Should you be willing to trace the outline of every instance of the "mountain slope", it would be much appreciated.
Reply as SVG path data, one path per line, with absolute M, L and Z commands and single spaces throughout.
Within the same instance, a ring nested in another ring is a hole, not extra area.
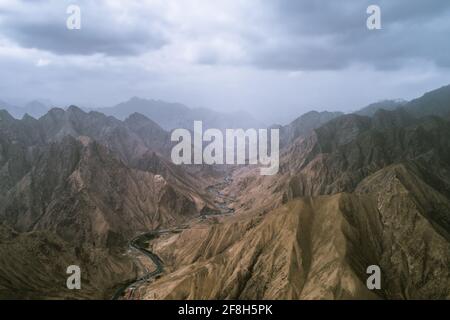
M 229 113 L 222 113 L 204 108 L 197 108 L 191 109 L 184 105 L 177 103 L 170 103 L 158 100 L 148 100 L 135 97 L 127 101 L 119 104 L 113 107 L 97 109 L 97 111 L 110 115 L 122 120 L 134 113 L 139 113 L 155 121 L 166 130 L 172 130 L 178 128 L 186 128 L 192 130 L 194 121 L 203 121 L 204 127 L 221 129 L 232 128 L 258 128 L 262 125 L 256 121 L 248 114 L 244 112 L 240 112 L 235 114 Z
M 110 247 L 123 245 L 137 232 L 182 222 L 186 218 L 194 215 L 198 212 L 196 201 L 200 201 L 178 191 L 160 176 L 128 168 L 118 160 L 103 146 L 86 138 L 80 142 L 71 137 L 66 137 L 61 142 L 49 145 L 32 165 L 30 171 L 12 188 L 7 192 L 0 207 L 0 214 L 8 224 L 20 231 L 42 230 L 53 231 L 65 240 Z
M 291 151 L 286 154 L 282 168 L 286 175 L 291 175 L 291 185 L 296 187 L 291 191 L 298 195 L 308 195 L 327 194 L 341 192 L 352 192 L 358 183 L 365 177 L 388 165 L 406 160 L 411 160 L 430 170 L 430 174 L 445 177 L 450 161 L 450 127 L 449 122 L 438 118 L 425 118 L 419 121 L 409 117 L 406 113 L 400 110 L 391 112 L 385 111 L 379 111 L 372 119 L 351 115 L 345 116 L 332 121 L 317 130 L 310 136 L 292 147 Z
M 372 116 L 379 110 L 384 109 L 382 110 L 392 111 L 397 109 L 403 106 L 407 103 L 407 101 L 401 100 L 384 100 L 379 102 L 373 103 L 363 108 L 356 112 L 355 113 L 362 116 L 367 116 L 371 117 Z
M 308 135 L 315 129 L 323 125 L 329 121 L 344 114 L 340 112 L 321 112 L 311 111 L 301 116 L 289 124 L 285 126 L 280 128 L 280 141 L 282 147 L 290 144 L 299 137 Z
M 160 239 L 153 244 L 153 248 L 170 267 L 169 274 L 139 290 L 139 295 L 145 299 L 299 299 L 377 299 L 381 298 L 398 299 L 449 299 L 449 286 L 450 244 L 446 234 L 442 234 L 429 219 L 430 208 L 434 207 L 434 215 L 444 215 L 448 218 L 450 200 L 420 180 L 408 166 L 400 165 L 386 168 L 363 181 L 356 193 L 298 198 L 264 215 L 227 219 L 217 224 L 199 226 L 167 239 Z M 370 292 L 365 285 L 367 267 L 374 264 L 380 266 L 382 271 L 382 290 Z
M 87 246 L 76 246 L 63 240 L 51 232 L 40 232 L 18 233 L 5 226 L 0 224 L 0 299 L 108 299 L 113 294 L 116 284 L 128 281 L 139 275 L 139 268 L 129 259 L 119 254 L 112 254 L 105 249 L 98 248 L 94 249 Z M 76 265 L 81 266 L 81 272 L 82 290 L 68 290 L 66 286 L 67 275 L 66 270 L 69 265 Z
M 280 172 L 277 176 L 261 177 L 253 168 L 245 168 L 235 171 L 232 185 L 223 192 L 236 196 L 236 216 L 200 223 L 181 233 L 160 238 L 151 243 L 152 250 L 158 254 L 167 265 L 167 273 L 158 280 L 139 289 L 138 296 L 145 299 L 303 299 L 450 299 L 450 123 L 445 119 L 434 116 L 416 118 L 403 108 L 394 111 L 378 110 L 371 118 L 352 114 L 339 117 L 327 122 L 306 136 L 300 136 L 283 150 Z M 382 290 L 370 292 L 365 285 L 369 265 L 379 265 L 382 271 Z
M 45 101 L 33 100 L 20 107 L 9 104 L 3 101 L 0 101 L 0 110 L 5 110 L 9 112 L 14 118 L 18 119 L 22 119 L 27 114 L 35 118 L 38 118 L 44 115 L 49 111 L 52 104 L 51 102 Z
M 425 94 L 421 97 L 413 100 L 405 105 L 405 109 L 412 114 L 417 117 L 428 115 L 433 115 L 443 117 L 448 117 L 450 113 L 450 85 L 448 85 L 429 92 Z
M 143 270 L 128 256 L 123 255 L 131 238 L 142 232 L 181 224 L 197 216 L 205 206 L 213 206 L 199 186 L 200 182 L 193 179 L 180 168 L 173 166 L 157 150 L 163 152 L 166 145 L 167 133 L 149 119 L 139 115 L 133 115 L 125 122 L 94 113 L 88 114 L 73 106 L 67 110 L 54 109 L 38 120 L 28 116 L 18 121 L 3 110 L 0 115 L 0 222 L 5 224 L 4 235 L 10 234 L 0 241 L 0 268 L 3 272 L 0 278 L 0 298 L 106 298 L 111 296 L 118 285 L 136 277 Z M 85 289 L 81 292 L 69 291 L 64 287 L 66 276 L 64 268 L 73 264 L 81 265 L 83 272 Z M 158 165 L 151 166 L 148 161 Z

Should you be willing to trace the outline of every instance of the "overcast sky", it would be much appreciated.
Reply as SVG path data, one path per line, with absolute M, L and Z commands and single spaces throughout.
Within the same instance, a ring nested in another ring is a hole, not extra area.
M 372 102 L 388 98 L 414 98 L 427 91 L 450 83 L 450 1 L 446 0 L 349 0 L 345 1 L 325 0 L 125 0 L 72 1 L 52 0 L 0 0 L 0 99 L 16 103 L 38 98 L 47 98 L 60 105 L 76 104 L 88 107 L 109 106 L 136 96 L 184 103 L 189 106 L 228 111 L 244 109 L 267 122 L 284 122 L 309 110 L 352 111 Z M 382 30 L 369 31 L 366 26 L 367 6 L 374 3 L 381 7 Z M 66 26 L 68 4 L 77 4 L 81 9 L 81 30 L 68 30 Z

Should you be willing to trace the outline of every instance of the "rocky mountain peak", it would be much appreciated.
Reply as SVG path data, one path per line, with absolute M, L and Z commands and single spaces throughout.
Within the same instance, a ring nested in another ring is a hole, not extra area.
M 15 120 L 10 114 L 7 110 L 2 109 L 1 111 L 0 109 L 0 121 L 6 122 L 10 122 Z

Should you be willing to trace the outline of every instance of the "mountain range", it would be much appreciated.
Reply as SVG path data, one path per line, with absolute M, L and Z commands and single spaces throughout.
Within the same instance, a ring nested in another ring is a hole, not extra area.
M 191 129 L 194 121 L 203 121 L 205 128 L 216 128 L 220 129 L 233 128 L 254 128 L 265 127 L 262 123 L 256 120 L 249 114 L 244 112 L 224 113 L 205 108 L 191 108 L 179 103 L 171 103 L 159 100 L 151 100 L 134 97 L 113 107 L 93 108 L 81 108 L 87 112 L 93 111 L 102 113 L 109 116 L 112 116 L 119 120 L 124 120 L 134 114 L 138 113 L 157 122 L 163 128 L 168 131 L 178 128 L 186 128 Z M 44 100 L 35 100 L 28 103 L 23 106 L 15 106 L 0 100 L 0 109 L 6 110 L 13 118 L 20 119 L 26 115 L 36 118 L 42 117 L 51 109 L 53 105 L 50 101 Z
M 0 109 L 7 110 L 14 118 L 20 119 L 26 114 L 35 118 L 38 118 L 46 114 L 53 106 L 52 102 L 45 100 L 34 100 L 29 102 L 22 106 L 16 106 L 0 100 Z
M 119 119 L 124 119 L 133 113 L 139 113 L 155 121 L 164 129 L 169 131 L 178 128 L 187 128 L 191 129 L 194 121 L 202 121 L 205 128 L 215 128 L 219 129 L 234 128 L 255 128 L 264 127 L 261 123 L 256 120 L 249 114 L 241 111 L 233 113 L 223 113 L 204 108 L 190 108 L 182 104 L 176 103 L 170 103 L 159 100 L 150 100 L 134 97 L 127 101 L 119 104 L 113 107 L 96 109 L 97 111 L 113 116 Z
M 64 109 L 52 108 L 39 118 L 26 114 L 19 119 L 4 109 L 0 113 L 0 298 L 37 299 L 108 299 L 128 282 L 122 298 L 143 299 L 450 299 L 450 86 L 446 86 L 411 101 L 382 101 L 351 114 L 336 112 L 308 112 L 280 129 L 280 173 L 274 176 L 260 176 L 258 168 L 250 166 L 176 166 L 170 160 L 170 128 L 192 126 L 192 120 L 204 120 L 207 126 L 220 128 L 251 127 L 259 124 L 247 116 L 217 114 L 212 111 L 135 98 L 116 107 L 88 112 L 75 106 Z M 151 268 L 140 253 L 130 249 L 132 239 L 147 232 L 160 232 L 143 245 L 159 257 L 165 269 L 158 276 L 144 281 L 136 281 Z M 65 268 L 72 263 L 82 268 L 83 289 L 71 291 L 65 287 Z M 381 290 L 369 290 L 366 285 L 367 266 L 378 265 L 383 273 Z
M 392 111 L 377 110 L 372 118 L 358 115 L 339 116 L 299 137 L 284 148 L 280 175 L 270 177 L 259 177 L 252 168 L 243 168 L 234 173 L 234 183 L 224 191 L 235 198 L 236 216 L 210 225 L 203 225 L 154 243 L 153 248 L 170 267 L 170 275 L 140 288 L 135 297 L 146 299 L 449 299 L 450 245 L 450 153 L 450 124 L 448 119 L 435 116 L 415 117 L 417 104 L 426 109 L 432 93 L 404 108 Z M 377 291 L 368 290 L 366 268 L 371 265 L 378 265 L 383 272 L 382 289 Z M 435 111 L 420 110 L 419 114 L 431 114 Z M 448 114 L 444 108 L 439 108 L 439 113 Z

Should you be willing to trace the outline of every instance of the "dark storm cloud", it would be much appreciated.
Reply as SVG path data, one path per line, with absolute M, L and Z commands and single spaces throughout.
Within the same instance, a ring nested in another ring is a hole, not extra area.
M 4 35 L 24 48 L 36 48 L 58 54 L 71 54 L 86 55 L 101 53 L 111 56 L 138 55 L 145 52 L 160 49 L 172 42 L 194 43 L 201 38 L 204 42 L 195 51 L 194 63 L 211 65 L 234 64 L 247 64 L 263 69 L 288 70 L 338 70 L 354 64 L 365 64 L 381 70 L 398 69 L 407 63 L 429 61 L 440 67 L 450 67 L 450 40 L 450 0 L 350 0 L 346 1 L 324 0 L 283 0 L 261 1 L 257 11 L 260 15 L 259 19 L 238 21 L 233 25 L 217 26 L 206 17 L 194 16 L 189 19 L 206 20 L 211 24 L 199 24 L 187 33 L 177 34 L 185 25 L 196 24 L 192 20 L 166 22 L 164 14 L 156 10 L 135 10 L 124 21 L 119 7 L 112 13 L 106 2 L 77 1 L 82 10 L 82 30 L 68 31 L 65 26 L 67 15 L 65 11 L 69 1 L 22 1 L 24 10 L 0 11 L 0 26 Z M 367 7 L 372 4 L 380 5 L 382 15 L 382 30 L 369 31 L 366 27 Z M 226 46 L 211 47 L 211 42 L 225 32 L 235 43 L 227 41 Z M 236 47 L 241 54 L 231 57 L 227 56 L 226 48 Z M 116 2 L 125 9 L 130 2 Z
M 345 1 L 319 0 L 309 1 L 277 0 L 272 3 L 273 17 L 272 25 L 276 33 L 268 33 L 267 37 L 252 47 L 252 60 L 255 65 L 262 68 L 294 70 L 325 70 L 340 69 L 355 63 L 367 64 L 379 69 L 397 69 L 414 60 L 431 62 L 441 67 L 450 67 L 450 40 L 450 1 L 444 0 L 421 1 L 423 0 Z M 382 30 L 369 31 L 366 27 L 366 8 L 373 3 L 381 7 Z
M 35 48 L 59 54 L 77 54 L 86 55 L 100 53 L 113 56 L 124 55 L 132 55 L 141 53 L 147 50 L 159 49 L 166 42 L 161 38 L 136 29 L 134 32 L 110 32 L 86 25 L 80 30 L 68 31 L 64 26 L 64 21 L 59 23 L 55 22 L 41 25 L 37 25 L 30 23 L 22 23 L 15 25 L 9 25 L 5 32 L 9 35 L 22 46 L 28 48 Z
M 97 5 L 93 2 L 77 1 L 81 9 L 81 30 L 67 30 L 66 21 L 69 16 L 66 12 L 67 6 L 71 3 L 66 1 L 21 1 L 26 4 L 26 10 L 3 10 L 0 14 L 0 25 L 4 35 L 25 48 L 34 48 L 58 54 L 89 55 L 99 53 L 112 56 L 135 55 L 151 50 L 160 49 L 166 42 L 164 35 L 156 28 L 154 22 L 161 22 L 156 17 L 148 16 L 148 20 L 154 23 L 145 23 L 147 20 L 139 19 L 124 22 L 118 21 L 103 5 Z
M 354 110 L 379 99 L 402 98 L 410 99 L 450 82 L 450 0 L 164 0 L 0 0 L 0 100 L 23 103 L 43 96 L 63 105 L 108 106 L 135 96 L 182 102 L 192 106 L 205 106 L 224 111 L 244 109 L 270 123 L 290 120 L 311 109 Z M 367 7 L 371 4 L 381 5 L 382 30 L 370 31 L 366 29 Z M 66 26 L 68 4 L 79 4 L 82 13 L 81 30 L 68 31 Z

